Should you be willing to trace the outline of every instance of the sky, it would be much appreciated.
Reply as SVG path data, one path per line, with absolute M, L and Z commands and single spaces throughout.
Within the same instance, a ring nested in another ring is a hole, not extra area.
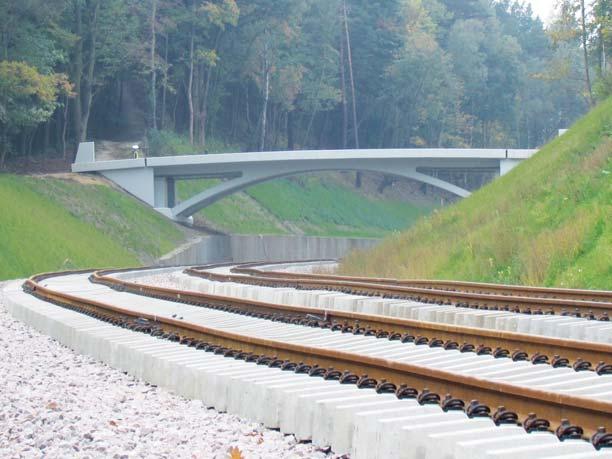
M 527 0 L 531 4 L 535 15 L 540 17 L 545 24 L 550 22 L 552 12 L 554 8 L 555 0 Z

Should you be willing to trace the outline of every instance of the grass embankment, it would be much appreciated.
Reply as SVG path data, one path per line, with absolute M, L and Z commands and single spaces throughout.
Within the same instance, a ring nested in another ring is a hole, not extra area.
M 346 259 L 341 268 L 343 273 L 408 278 L 452 279 L 566 287 L 612 289 L 612 99 L 608 99 L 575 124 L 569 132 L 547 145 L 536 155 L 505 176 L 474 193 L 471 197 L 421 220 L 410 230 L 391 237 L 378 247 L 365 253 L 356 253 Z
M 418 206 L 404 202 L 380 199 L 359 194 L 327 176 L 305 176 L 297 178 L 277 180 L 254 186 L 241 193 L 230 196 L 212 205 L 198 213 L 195 217 L 220 230 L 240 234 L 286 234 L 295 233 L 311 235 L 365 237 L 380 237 L 393 231 L 410 226 L 421 216 L 431 212 L 431 208 L 424 205 Z M 179 181 L 178 188 L 179 199 L 184 199 L 218 182 L 213 180 Z
M 83 184 L 69 180 L 9 175 L 0 175 L 0 280 L 27 276 L 37 272 L 90 267 L 121 267 L 138 265 L 152 260 L 171 250 L 186 238 L 184 233 L 174 224 L 132 198 L 105 185 Z

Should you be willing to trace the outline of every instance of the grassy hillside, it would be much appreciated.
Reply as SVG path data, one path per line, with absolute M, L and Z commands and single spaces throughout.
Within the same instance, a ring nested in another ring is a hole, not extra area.
M 391 237 L 378 247 L 366 253 L 353 254 L 343 263 L 342 272 L 353 274 L 378 275 L 408 278 L 422 277 L 573 287 L 612 289 L 612 99 L 608 99 L 576 124 L 569 132 L 551 142 L 530 160 L 523 163 L 510 173 L 480 190 L 470 197 L 423 220 L 410 230 Z
M 128 196 L 102 184 L 82 184 L 71 180 L 18 176 L 5 174 L 0 176 L 0 280 L 27 276 L 37 272 L 86 267 L 110 266 L 115 267 L 135 265 L 152 260 L 169 251 L 185 239 L 185 233 L 174 224 Z
M 268 182 L 249 188 L 246 192 L 230 196 L 201 211 L 196 218 L 222 231 L 247 234 L 283 234 L 296 233 L 313 235 L 368 237 L 380 237 L 393 231 L 407 227 L 414 223 L 418 218 L 431 212 L 433 206 L 425 204 L 417 205 L 398 200 L 380 198 L 357 193 L 328 174 L 324 176 L 303 176 L 291 179 L 284 179 Z M 178 182 L 178 197 L 184 199 L 216 183 L 213 179 Z

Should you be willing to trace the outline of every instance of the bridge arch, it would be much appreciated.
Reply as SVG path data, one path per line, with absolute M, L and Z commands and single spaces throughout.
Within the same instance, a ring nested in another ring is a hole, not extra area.
M 434 186 L 461 197 L 466 197 L 470 195 L 469 191 L 450 183 L 417 171 L 416 168 L 392 169 L 381 165 L 380 167 L 357 168 L 344 168 L 340 169 L 334 168 L 294 170 L 288 171 L 269 171 L 264 170 L 245 173 L 237 177 L 230 178 L 189 198 L 171 208 L 172 217 L 178 220 L 184 220 L 190 217 L 200 210 L 225 197 L 255 185 L 275 179 L 315 172 L 336 171 L 353 171 L 382 173 L 402 178 L 407 178 Z

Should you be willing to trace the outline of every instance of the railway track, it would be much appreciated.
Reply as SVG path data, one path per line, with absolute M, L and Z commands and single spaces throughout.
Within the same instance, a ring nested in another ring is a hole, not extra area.
M 322 317 L 308 308 L 289 308 L 271 304 L 149 286 L 120 279 L 121 271 L 91 273 L 92 286 L 89 273 L 34 276 L 23 285 L 25 290 L 40 299 L 137 331 L 154 335 L 233 360 L 242 360 L 299 374 L 307 374 L 324 381 L 341 381 L 340 387 L 350 385 L 378 396 L 399 399 L 414 399 L 419 406 L 433 405 L 472 417 L 492 418 L 494 423 L 520 425 L 527 431 L 554 430 L 559 438 L 565 440 L 587 437 L 598 447 L 612 445 L 612 436 L 598 428 L 610 424 L 612 409 L 612 369 L 607 363 L 612 355 L 610 345 L 526 336 L 485 336 L 487 331 L 447 328 L 448 339 L 416 337 L 409 331 L 420 324 L 386 317 L 331 311 Z M 535 345 L 542 349 L 559 349 L 598 353 L 604 359 L 597 371 L 589 371 L 574 362 L 574 368 L 551 364 L 550 359 L 538 358 L 535 350 L 529 362 L 488 346 L 460 348 L 459 333 L 466 333 L 473 339 L 491 339 L 492 346 L 510 338 L 524 347 L 540 338 Z M 442 333 L 444 327 L 434 328 L 436 334 Z
M 612 348 L 610 344 L 533 335 L 472 327 L 451 325 L 372 314 L 366 314 L 340 310 L 284 305 L 241 298 L 231 295 L 214 295 L 181 288 L 167 288 L 141 282 L 131 282 L 114 276 L 118 271 L 98 271 L 91 274 L 91 280 L 117 290 L 162 299 L 206 307 L 219 308 L 230 312 L 273 320 L 331 329 L 347 333 L 370 336 L 403 342 L 412 342 L 448 350 L 456 350 L 511 359 L 515 361 L 526 361 L 535 364 L 546 363 L 555 367 L 568 366 L 578 371 L 593 370 L 602 373 L 612 371 Z
M 612 343 L 612 322 L 604 320 L 595 321 L 588 317 L 580 317 L 549 314 L 524 314 L 492 308 L 481 309 L 455 305 L 440 305 L 410 300 L 386 298 L 374 295 L 357 295 L 320 289 L 299 289 L 287 286 L 277 289 L 264 286 L 252 287 L 246 276 L 238 276 L 242 283 L 233 283 L 234 275 L 228 281 L 227 276 L 232 267 L 223 267 L 204 272 L 198 270 L 194 277 L 219 284 L 214 286 L 194 285 L 195 290 L 207 289 L 209 293 L 218 293 L 222 295 L 231 292 L 231 296 L 249 299 L 265 298 L 266 301 L 297 305 L 307 305 L 317 308 L 358 312 L 370 315 L 383 315 L 426 322 L 482 328 L 494 330 L 596 342 Z M 189 282 L 179 278 L 187 289 L 191 289 Z M 254 290 L 265 294 L 253 297 Z M 192 269 L 185 272 L 193 277 Z M 274 294 L 279 291 L 282 295 Z
M 274 266 L 285 265 L 285 261 L 277 263 L 246 263 L 235 267 L 231 270 L 236 273 L 257 277 L 327 280 L 370 283 L 382 285 L 400 286 L 468 293 L 491 294 L 497 295 L 541 298 L 612 303 L 612 292 L 604 290 L 593 290 L 537 287 L 460 281 L 409 279 L 402 280 L 390 278 L 365 277 L 283 271 L 274 270 Z M 333 260 L 314 261 L 312 263 L 322 263 L 336 264 Z
M 383 298 L 402 299 L 441 305 L 453 305 L 487 310 L 502 311 L 541 315 L 550 314 L 588 318 L 592 320 L 609 321 L 612 313 L 612 294 L 597 290 L 591 297 L 595 296 L 597 300 L 571 299 L 567 289 L 546 289 L 528 288 L 521 290 L 515 286 L 500 286 L 498 291 L 490 294 L 492 284 L 473 284 L 481 287 L 445 289 L 449 282 L 439 284 L 433 281 L 426 286 L 419 287 L 408 285 L 411 281 L 397 281 L 380 279 L 356 278 L 328 275 L 264 271 L 249 265 L 233 267 L 230 273 L 218 273 L 196 267 L 185 270 L 191 275 L 224 282 L 231 282 L 279 288 L 316 289 L 368 296 L 379 296 Z M 548 292 L 545 297 L 537 296 L 535 292 L 541 290 Z M 575 296 L 584 296 L 583 292 L 590 292 L 583 290 Z

